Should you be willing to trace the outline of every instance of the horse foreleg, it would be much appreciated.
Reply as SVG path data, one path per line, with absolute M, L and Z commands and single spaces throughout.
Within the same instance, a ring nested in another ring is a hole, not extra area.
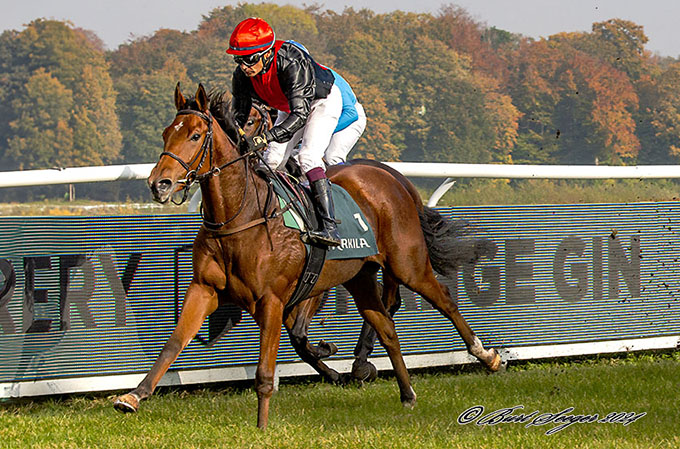
M 257 427 L 263 429 L 267 428 L 270 400 L 274 390 L 274 380 L 276 365 L 276 359 L 280 341 L 283 316 L 283 305 L 277 296 L 267 295 L 258 302 L 254 318 L 260 328 L 260 353 L 256 373 L 255 384 L 258 400 L 258 410 Z
M 380 342 L 387 352 L 396 376 L 400 391 L 401 401 L 404 406 L 411 408 L 415 405 L 416 395 L 411 385 L 410 378 L 402 355 L 398 338 L 393 320 L 388 314 L 380 298 L 379 285 L 375 279 L 375 275 L 369 272 L 360 272 L 356 277 L 344 284 L 353 297 L 359 311 L 364 319 L 376 332 Z
M 337 383 L 341 381 L 341 377 L 339 373 L 326 365 L 321 359 L 332 355 L 336 353 L 338 349 L 333 343 L 328 343 L 322 340 L 318 346 L 314 346 L 309 343 L 308 336 L 308 330 L 310 322 L 320 305 L 322 297 L 322 294 L 302 302 L 296 306 L 286 318 L 285 325 L 289 335 L 290 341 L 293 347 L 302 360 L 308 364 L 327 380 L 333 383 Z
M 175 329 L 165 344 L 151 369 L 136 389 L 117 398 L 114 402 L 115 409 L 124 412 L 134 412 L 138 410 L 140 401 L 151 396 L 159 381 L 186 346 L 199 330 L 206 317 L 217 308 L 217 297 L 213 288 L 192 282 L 187 290 L 184 301 L 182 311 Z

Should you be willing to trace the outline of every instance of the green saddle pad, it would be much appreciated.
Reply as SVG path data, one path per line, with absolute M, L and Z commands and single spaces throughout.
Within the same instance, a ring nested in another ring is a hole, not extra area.
M 326 254 L 326 260 L 361 258 L 377 254 L 377 245 L 373 231 L 361 210 L 346 190 L 336 184 L 331 184 L 331 189 L 335 210 L 336 220 L 340 221 L 337 227 L 341 238 L 341 246 L 329 248 Z M 289 208 L 284 214 L 284 224 L 290 228 L 305 231 L 305 221 L 298 215 L 298 210 L 305 210 L 304 207 Z M 277 195 L 280 207 L 284 208 L 290 201 L 294 201 L 299 205 L 300 203 L 282 182 L 277 179 L 273 179 L 274 189 Z

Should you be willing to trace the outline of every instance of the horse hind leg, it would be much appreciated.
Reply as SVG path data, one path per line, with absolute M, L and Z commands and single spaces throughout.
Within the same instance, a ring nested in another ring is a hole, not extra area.
M 308 329 L 311 320 L 321 304 L 322 294 L 301 303 L 291 311 L 284 323 L 290 339 L 291 344 L 300 358 L 318 372 L 323 378 L 332 383 L 342 383 L 343 379 L 339 373 L 326 365 L 321 359 L 328 357 L 336 353 L 338 349 L 335 344 L 322 341 L 317 345 L 310 344 L 308 338 Z
M 502 360 L 498 352 L 494 348 L 485 349 L 481 341 L 476 335 L 460 312 L 457 305 L 451 297 L 448 288 L 436 279 L 429 261 L 423 265 L 423 271 L 401 279 L 409 289 L 419 294 L 443 315 L 451 321 L 466 345 L 468 352 L 479 360 L 493 373 L 502 368 Z M 419 266 L 414 263 L 410 266 Z
M 364 269 L 351 280 L 343 284 L 351 294 L 362 317 L 376 332 L 380 342 L 387 352 L 396 376 L 400 391 L 401 402 L 405 407 L 412 408 L 416 401 L 416 395 L 411 385 L 410 378 L 401 351 L 399 342 L 394 323 L 385 308 L 381 300 L 379 285 L 375 277 L 375 270 Z
M 377 337 L 375 330 L 365 321 L 363 321 L 361 332 L 354 350 L 355 359 L 352 366 L 351 375 L 354 379 L 360 382 L 372 381 L 377 378 L 377 369 L 368 359 L 374 348 Z M 401 298 L 398 290 L 399 285 L 388 273 L 383 273 L 383 283 L 378 285 L 381 292 L 382 301 L 390 316 L 393 317 L 401 305 Z

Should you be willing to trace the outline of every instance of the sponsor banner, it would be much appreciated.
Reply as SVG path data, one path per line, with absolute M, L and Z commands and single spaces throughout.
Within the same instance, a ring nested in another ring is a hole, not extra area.
M 645 338 L 680 335 L 680 241 L 677 237 L 678 203 L 462 207 L 439 209 L 445 216 L 469 221 L 480 238 L 488 239 L 493 252 L 473 266 L 464 268 L 450 279 L 442 278 L 469 323 L 486 345 L 511 348 L 530 346 Z M 201 223 L 196 214 L 179 215 L 104 217 L 0 217 L 0 383 L 145 373 L 175 326 L 184 291 L 191 278 L 191 242 Z M 232 306 L 224 306 L 211 316 L 173 366 L 172 370 L 214 369 L 255 364 L 258 356 L 258 330 L 251 317 Z M 405 355 L 459 351 L 465 347 L 450 323 L 421 298 L 402 287 L 402 307 L 395 319 Z M 335 360 L 350 358 L 362 323 L 349 295 L 341 286 L 327 293 L 323 305 L 309 329 L 312 342 L 323 338 L 339 346 Z M 284 336 L 278 360 L 283 363 L 300 361 Z

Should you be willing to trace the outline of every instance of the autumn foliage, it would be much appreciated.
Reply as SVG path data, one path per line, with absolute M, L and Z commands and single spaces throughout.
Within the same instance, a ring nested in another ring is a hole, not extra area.
M 368 116 L 367 130 L 355 148 L 353 156 L 398 161 L 600 164 L 678 163 L 680 154 L 680 62 L 645 51 L 647 39 L 641 26 L 617 18 L 594 24 L 589 32 L 561 33 L 537 41 L 476 22 L 464 9 L 448 5 L 435 15 L 398 12 L 386 14 L 348 8 L 341 13 L 319 9 L 248 3 L 214 9 L 192 33 L 165 29 L 131 41 L 114 50 L 105 50 L 96 35 L 65 22 L 37 19 L 21 30 L 5 31 L 0 37 L 0 160 L 3 170 L 154 161 L 160 151 L 160 133 L 172 115 L 172 88 L 180 80 L 187 89 L 201 81 L 210 89 L 229 90 L 234 63 L 224 52 L 231 29 L 244 17 L 259 16 L 273 23 L 278 38 L 302 41 L 318 62 L 333 67 L 351 83 Z

